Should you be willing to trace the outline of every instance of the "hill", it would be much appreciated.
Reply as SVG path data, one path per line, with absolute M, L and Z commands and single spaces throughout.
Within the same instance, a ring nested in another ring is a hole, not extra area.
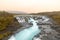
M 0 11 L 0 40 L 4 39 L 4 38 L 9 36 L 9 35 L 13 34 L 14 30 L 15 32 L 20 26 L 21 28 L 21 26 L 14 17 L 14 15 L 10 13 L 4 11 Z
M 44 15 L 48 16 L 54 20 L 59 26 L 60 24 L 60 11 L 55 11 L 53 12 L 46 12 L 34 13 L 29 14 L 32 15 L 30 14 L 34 15 Z
M 0 40 L 5 39 L 3 38 L 10 36 L 8 35 L 12 35 L 14 31 L 15 31 L 19 28 L 22 27 L 17 21 L 14 17 L 14 15 L 17 15 L 17 13 L 15 14 L 16 13 L 11 13 L 3 11 L 0 11 Z M 32 15 L 30 14 L 35 15 L 45 15 L 51 18 L 52 18 L 56 25 L 59 25 L 59 26 L 51 27 L 60 33 L 60 16 L 60 11 L 56 11 L 58 12 L 45 12 L 35 13 L 31 13 L 28 15 Z M 19 15 L 22 15 L 20 13 L 19 11 Z M 24 12 L 23 15 L 25 15 Z

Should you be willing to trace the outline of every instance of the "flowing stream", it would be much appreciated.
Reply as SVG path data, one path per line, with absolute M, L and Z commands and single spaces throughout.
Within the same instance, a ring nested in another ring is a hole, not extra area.
M 38 27 L 37 22 L 39 21 L 36 21 L 32 18 L 31 18 L 27 21 L 33 24 L 32 27 L 27 28 L 17 33 L 9 39 L 7 40 L 32 40 L 34 36 L 41 32 L 41 31 Z

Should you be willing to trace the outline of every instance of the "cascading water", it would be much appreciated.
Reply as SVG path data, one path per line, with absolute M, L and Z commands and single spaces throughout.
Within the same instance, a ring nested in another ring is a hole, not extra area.
M 32 27 L 27 28 L 19 32 L 13 36 L 9 39 L 7 40 L 32 40 L 34 36 L 41 32 L 41 31 L 38 27 L 37 22 L 39 21 L 35 21 L 33 18 L 29 18 L 31 19 L 27 21 L 30 22 L 33 24 Z

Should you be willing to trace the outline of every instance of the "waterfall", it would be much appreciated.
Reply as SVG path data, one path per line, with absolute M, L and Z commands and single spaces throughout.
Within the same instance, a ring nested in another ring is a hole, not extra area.
M 41 31 L 38 27 L 37 22 L 39 21 L 36 21 L 32 18 L 31 18 L 27 21 L 33 24 L 32 27 L 27 28 L 19 32 L 14 35 L 9 39 L 7 40 L 32 40 L 34 36 L 41 32 Z

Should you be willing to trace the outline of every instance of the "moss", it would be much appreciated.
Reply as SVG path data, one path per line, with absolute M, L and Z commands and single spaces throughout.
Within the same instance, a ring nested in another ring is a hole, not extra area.
M 52 15 L 51 17 L 56 23 L 56 24 L 60 25 L 60 15 L 58 14 L 56 15 Z
M 5 35 L 0 34 L 0 38 L 1 40 L 4 36 Z

